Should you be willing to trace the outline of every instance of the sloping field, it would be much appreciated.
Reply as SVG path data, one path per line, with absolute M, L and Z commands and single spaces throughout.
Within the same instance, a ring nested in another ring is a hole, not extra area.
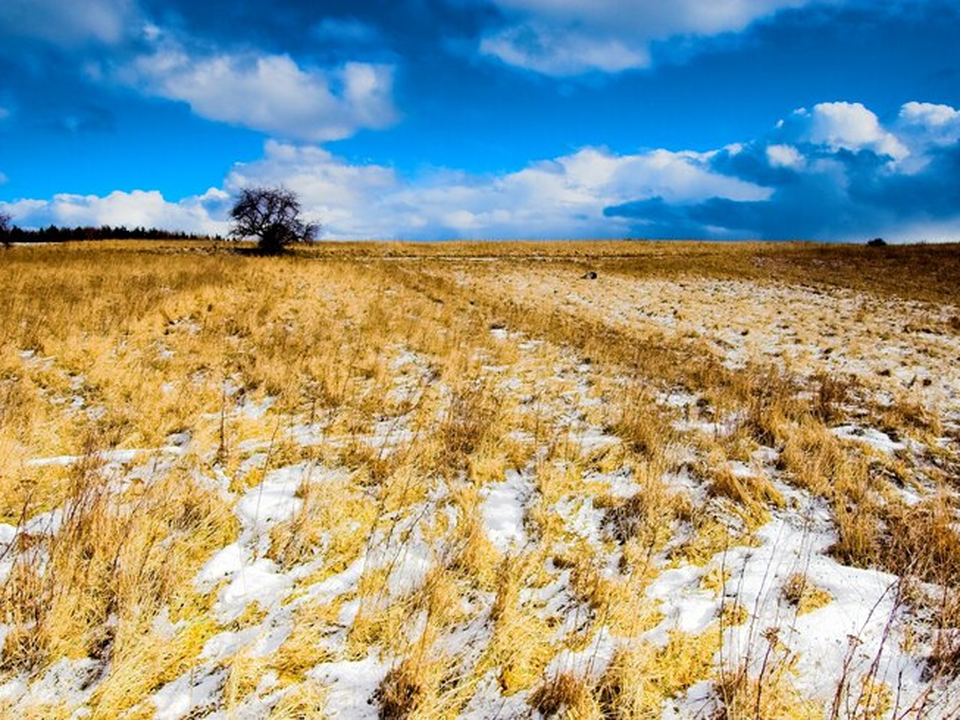
M 960 247 L 860 248 L 793 244 L 601 243 L 323 244 L 284 258 L 257 258 L 206 245 L 118 243 L 14 248 L 0 256 L 0 713 L 19 718 L 573 717 L 578 718 L 950 718 L 960 707 Z

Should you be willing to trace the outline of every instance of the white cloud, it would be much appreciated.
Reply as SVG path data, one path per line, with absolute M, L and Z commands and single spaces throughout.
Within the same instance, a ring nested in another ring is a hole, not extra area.
M 324 227 L 324 234 L 338 237 L 349 236 L 381 237 L 390 220 L 382 217 L 374 210 L 379 198 L 396 191 L 402 183 L 392 168 L 374 165 L 350 165 L 336 158 L 330 152 L 318 147 L 298 146 L 269 140 L 265 146 L 265 156 L 260 161 L 236 166 L 226 179 L 225 186 L 228 191 L 235 192 L 244 186 L 257 185 L 285 185 L 299 194 L 309 218 L 321 222 Z
M 835 151 L 841 149 L 855 151 L 867 149 L 900 161 L 909 155 L 909 150 L 895 135 L 882 127 L 878 117 L 861 103 L 840 102 L 818 103 L 811 112 L 803 108 L 795 112 L 793 120 L 800 120 L 801 130 L 800 139 L 811 143 L 824 145 Z
M 275 54 L 252 49 L 245 51 L 219 51 L 213 43 L 183 35 L 178 36 L 151 22 L 135 0 L 0 0 L 0 47 L 8 38 L 37 40 L 74 49 L 93 44 L 120 46 L 74 58 L 78 69 L 87 79 L 107 84 L 119 81 L 145 94 L 187 103 L 197 115 L 298 141 L 319 142 L 347 138 L 364 128 L 381 129 L 395 122 L 398 114 L 393 104 L 393 66 L 385 64 L 350 62 L 331 68 L 303 65 L 287 54 Z M 321 40 L 332 35 L 357 43 L 376 41 L 376 29 L 353 19 L 330 19 L 313 28 Z M 9 113 L 0 106 L 0 121 Z M 129 52 L 140 47 L 139 55 Z
M 188 103 L 195 113 L 208 119 L 230 123 L 291 139 L 312 142 L 342 139 L 362 128 L 382 128 L 394 122 L 397 115 L 392 102 L 392 67 L 384 65 L 351 62 L 333 70 L 302 67 L 289 56 L 253 53 L 241 54 L 203 54 L 190 52 L 179 42 L 161 39 L 153 53 L 138 58 L 119 74 L 123 80 L 150 94 Z
M 337 238 L 538 237 L 564 237 L 620 234 L 625 228 L 602 214 L 606 206 L 642 197 L 662 197 L 668 201 L 693 202 L 716 196 L 739 200 L 766 199 L 770 192 L 753 184 L 713 172 L 708 168 L 709 154 L 675 153 L 662 150 L 636 155 L 617 155 L 591 147 L 555 160 L 533 163 L 517 172 L 483 177 L 449 170 L 411 181 L 401 178 L 392 168 L 375 165 L 349 165 L 323 149 L 268 142 L 263 160 L 235 168 L 225 182 L 230 191 L 249 184 L 283 184 L 299 193 L 312 216 L 324 222 L 326 235 Z
M 590 71 L 610 72 L 649 66 L 651 44 L 675 37 L 712 36 L 722 33 L 741 31 L 755 21 L 785 9 L 808 5 L 812 0 L 652 0 L 595 0 L 589 3 L 578 0 L 493 0 L 510 21 L 506 27 L 481 40 L 481 51 L 510 64 L 553 76 L 568 76 Z
M 956 110 L 947 106 L 907 102 L 895 119 L 885 124 L 869 109 L 857 103 L 824 103 L 811 110 L 800 110 L 781 123 L 772 134 L 741 146 L 729 147 L 714 157 L 713 170 L 768 184 L 771 194 L 767 202 L 743 202 L 715 199 L 704 202 L 627 203 L 610 209 L 610 214 L 631 220 L 640 231 L 653 227 L 649 234 L 726 237 L 732 236 L 770 238 L 802 237 L 861 242 L 877 235 L 895 242 L 960 240 L 960 212 L 955 201 L 958 185 L 955 163 L 956 140 L 947 141 L 955 131 Z M 792 173 L 771 173 L 768 168 L 790 168 Z
M 661 197 L 670 202 L 696 202 L 717 196 L 738 200 L 766 199 L 769 190 L 709 170 L 711 154 L 659 151 L 619 156 L 602 149 L 590 148 L 501 175 L 477 175 L 442 170 L 416 179 L 405 179 L 389 167 L 378 165 L 352 165 L 319 147 L 268 141 L 261 161 L 237 165 L 225 179 L 224 187 L 173 204 L 156 191 L 114 192 L 106 196 L 57 195 L 49 201 L 30 200 L 1 204 L 24 226 L 57 225 L 138 225 L 225 234 L 229 197 L 247 185 L 284 185 L 299 194 L 308 218 L 323 223 L 325 237 L 339 239 L 393 238 L 426 239 L 461 237 L 504 238 L 595 237 L 624 235 L 627 223 L 603 216 L 606 206 L 637 199 Z
M 496 57 L 507 64 L 553 76 L 569 76 L 592 70 L 610 73 L 649 65 L 649 55 L 646 47 L 633 47 L 616 38 L 606 37 L 595 38 L 577 31 L 534 24 L 509 27 L 495 34 L 482 38 L 480 46 L 481 53 Z
M 903 105 L 893 129 L 902 143 L 909 148 L 910 155 L 905 162 L 900 163 L 901 169 L 905 172 L 914 174 L 922 172 L 942 148 L 960 142 L 960 112 L 949 105 L 914 102 L 908 102 Z
M 25 227 L 37 227 L 52 224 L 63 226 L 99 226 L 103 225 L 135 227 L 140 226 L 212 234 L 225 233 L 227 226 L 224 220 L 215 218 L 214 213 L 228 196 L 221 190 L 211 189 L 202 195 L 188 198 L 176 203 L 165 200 L 160 192 L 135 190 L 131 192 L 115 191 L 103 197 L 92 195 L 58 194 L 48 201 L 30 199 L 7 203 L 0 203 L 0 207 L 10 213 L 19 224 Z
M 13 0 L 3 0 L 0 4 L 0 37 L 7 36 L 36 39 L 60 45 L 73 46 L 91 42 L 113 44 L 123 39 L 138 11 L 134 0 Z
M 899 117 L 899 124 L 898 131 L 909 140 L 918 141 L 925 145 L 946 145 L 955 143 L 960 140 L 960 111 L 948 105 L 916 102 L 908 102 L 902 106 Z
M 922 126 L 928 129 L 938 129 L 950 127 L 956 130 L 960 129 L 960 111 L 943 104 L 923 103 L 914 101 L 903 104 L 900 114 L 900 118 L 909 124 L 914 124 Z
M 734 200 L 762 200 L 769 196 L 769 192 L 755 185 L 736 178 L 716 173 L 709 169 L 709 162 L 715 153 L 673 152 L 661 149 L 641 155 L 629 156 L 622 158 L 614 186 L 616 193 L 628 199 L 633 198 L 661 197 L 668 202 L 692 202 L 711 197 L 722 197 Z
M 821 156 L 817 159 L 801 157 L 809 145 L 819 146 L 821 155 L 824 150 L 833 153 L 842 150 L 854 152 L 867 151 L 891 157 L 888 170 L 907 175 L 914 175 L 923 171 L 942 148 L 960 142 L 960 111 L 948 105 L 917 102 L 905 102 L 895 118 L 884 124 L 877 115 L 861 103 L 841 102 L 818 103 L 812 110 L 801 108 L 779 123 L 776 138 L 783 144 L 772 144 L 767 149 L 767 160 L 772 167 L 783 167 L 821 169 L 835 165 L 833 158 Z
M 775 144 L 767 147 L 766 152 L 768 163 L 773 167 L 800 168 L 805 164 L 805 160 L 796 147 L 788 144 Z
M 748 233 L 766 237 L 802 236 L 859 239 L 880 235 L 892 239 L 956 239 L 960 233 L 960 213 L 949 199 L 958 182 L 947 164 L 934 162 L 945 149 L 938 142 L 956 119 L 954 108 L 910 103 L 886 127 L 863 105 L 830 102 L 795 114 L 770 137 L 709 152 L 656 150 L 622 155 L 595 146 L 549 160 L 534 162 L 512 172 L 482 175 L 447 169 L 407 178 L 385 164 L 352 164 L 319 146 L 266 141 L 262 159 L 233 167 L 220 188 L 177 202 L 168 202 L 159 192 L 115 192 L 105 197 L 59 195 L 48 201 L 26 200 L 1 205 L 22 225 L 77 224 L 145 225 L 224 234 L 230 199 L 242 186 L 283 184 L 299 194 L 309 219 L 322 222 L 325 237 L 336 239 L 544 238 L 625 236 L 640 228 L 722 237 Z M 850 150 L 901 156 L 864 176 L 864 164 L 849 155 Z M 791 178 L 756 171 L 765 165 L 792 168 Z M 763 177 L 769 188 L 750 181 L 749 177 Z

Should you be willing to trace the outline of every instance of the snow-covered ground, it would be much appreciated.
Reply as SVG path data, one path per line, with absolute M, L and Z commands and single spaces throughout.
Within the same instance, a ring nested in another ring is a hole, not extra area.
M 354 436 L 315 417 L 280 416 L 271 397 L 237 403 L 234 414 L 262 429 L 239 445 L 242 458 L 233 469 L 217 464 L 209 474 L 187 467 L 229 504 L 239 529 L 236 539 L 210 552 L 192 581 L 197 594 L 208 597 L 216 629 L 207 636 L 194 663 L 157 687 L 133 709 L 166 720 L 194 717 L 265 717 L 306 687 L 317 687 L 324 715 L 337 718 L 379 717 L 383 683 L 415 651 L 456 670 L 447 684 L 468 687 L 444 712 L 466 718 L 531 717 L 535 687 L 568 673 L 590 686 L 603 682 L 621 650 L 642 648 L 653 657 L 678 643 L 692 647 L 715 637 L 705 676 L 693 678 L 660 706 L 663 717 L 712 717 L 720 706 L 716 677 L 741 667 L 760 680 L 767 665 L 782 664 L 796 693 L 827 708 L 839 697 L 844 717 L 859 717 L 856 698 L 865 687 L 882 686 L 892 699 L 878 716 L 911 717 L 906 710 L 927 698 L 926 717 L 957 717 L 954 680 L 931 686 L 926 669 L 929 629 L 905 597 L 900 577 L 879 570 L 844 566 L 830 554 L 838 533 L 826 501 L 790 484 L 778 467 L 779 449 L 763 447 L 719 467 L 740 479 L 763 478 L 785 501 L 769 504 L 753 527 L 731 503 L 712 495 L 696 468 L 717 462 L 705 449 L 735 433 L 743 419 L 737 412 L 718 416 L 685 389 L 653 388 L 652 395 L 675 435 L 660 482 L 668 495 L 701 511 L 726 533 L 703 558 L 676 551 L 697 532 L 689 519 L 674 521 L 669 542 L 652 547 L 642 572 L 630 568 L 632 547 L 610 527 L 610 510 L 643 494 L 642 465 L 612 428 L 608 408 L 622 399 L 623 381 L 570 350 L 498 325 L 490 333 L 501 355 L 476 359 L 507 415 L 505 434 L 494 443 L 523 449 L 524 463 L 503 466 L 493 479 L 467 469 L 459 477 L 405 476 L 379 495 L 365 467 L 345 467 L 316 449 L 364 446 L 377 461 L 400 455 L 420 440 L 419 405 L 433 397 L 437 425 L 448 417 L 450 388 L 439 386 L 428 359 L 409 347 L 394 347 L 389 407 Z M 605 284 L 578 284 L 561 302 L 624 324 L 647 323 L 703 336 L 733 369 L 761 357 L 803 374 L 815 368 L 854 373 L 876 393 L 915 390 L 921 400 L 955 413 L 960 407 L 960 376 L 937 363 L 960 356 L 960 340 L 894 328 L 889 342 L 878 346 L 849 322 L 843 341 L 827 341 L 837 324 L 869 312 L 872 326 L 898 314 L 897 328 L 930 319 L 931 308 L 907 304 L 883 309 L 854 294 L 703 280 L 677 284 L 612 278 Z M 62 705 L 71 716 L 84 717 L 112 660 L 106 657 L 61 659 L 36 676 L 13 673 L 0 683 L 0 702 L 16 716 L 36 705 Z M 116 449 L 94 458 L 116 487 L 149 480 L 195 459 L 188 434 L 155 449 Z M 28 518 L 19 526 L 0 524 L 0 582 L 10 573 L 18 542 L 57 533 L 67 508 L 53 508 Z M 909 440 L 892 437 L 863 419 L 830 427 L 833 436 L 869 454 L 891 459 L 917 450 Z M 486 586 L 464 580 L 460 528 L 475 523 L 494 575 Z M 312 549 L 288 563 L 276 549 L 288 535 L 320 521 L 328 523 Z M 461 595 L 443 597 L 451 619 L 433 626 L 421 598 L 433 590 L 434 574 L 444 575 Z M 519 296 L 547 291 L 547 273 L 501 278 Z M 528 620 L 536 635 L 498 639 L 498 622 L 511 613 Z M 272 427 L 283 427 L 283 439 L 306 458 L 271 464 Z M 240 662 L 257 667 L 254 678 L 226 709 Z M 29 458 L 32 467 L 67 467 L 91 458 L 64 456 Z M 183 629 L 164 612 L 153 625 L 158 636 L 173 637 Z M 294 672 L 286 666 L 294 639 L 312 662 Z M 816 602 L 807 607 L 789 596 L 798 577 Z M 517 679 L 505 665 L 515 652 L 534 680 Z M 635 606 L 635 624 L 610 609 Z M 12 628 L 0 624 L 0 648 Z
M 945 414 L 960 414 L 960 375 L 954 370 L 960 354 L 960 334 L 940 331 L 957 312 L 957 307 L 878 297 L 841 288 L 827 289 L 783 284 L 690 277 L 680 282 L 651 278 L 638 279 L 612 272 L 597 282 L 572 282 L 547 269 L 526 268 L 497 273 L 498 292 L 555 304 L 574 315 L 594 316 L 612 325 L 656 328 L 678 336 L 694 335 L 706 341 L 730 368 L 742 368 L 748 361 L 777 364 L 794 372 L 810 374 L 824 372 L 840 378 L 850 374 L 878 393 L 893 396 L 906 392 Z M 466 288 L 479 281 L 465 271 L 458 277 Z

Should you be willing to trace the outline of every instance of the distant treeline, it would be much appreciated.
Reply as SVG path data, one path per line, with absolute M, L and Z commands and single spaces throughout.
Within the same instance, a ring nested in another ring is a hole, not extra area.
M 160 240 L 189 240 L 208 239 L 210 236 L 190 233 L 170 231 L 154 228 L 117 226 L 83 227 L 60 227 L 53 225 L 41 229 L 29 230 L 12 227 L 3 239 L 7 242 L 18 243 L 45 242 L 90 241 L 119 239 Z M 214 239 L 223 239 L 218 235 Z

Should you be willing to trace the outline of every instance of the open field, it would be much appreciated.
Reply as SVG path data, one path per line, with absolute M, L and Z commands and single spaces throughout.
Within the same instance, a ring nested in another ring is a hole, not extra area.
M 960 710 L 960 246 L 873 248 L 789 244 L 591 243 L 320 244 L 280 258 L 253 257 L 200 243 L 113 243 L 13 248 L 0 256 L 0 718 L 570 717 L 575 718 L 949 718 Z

